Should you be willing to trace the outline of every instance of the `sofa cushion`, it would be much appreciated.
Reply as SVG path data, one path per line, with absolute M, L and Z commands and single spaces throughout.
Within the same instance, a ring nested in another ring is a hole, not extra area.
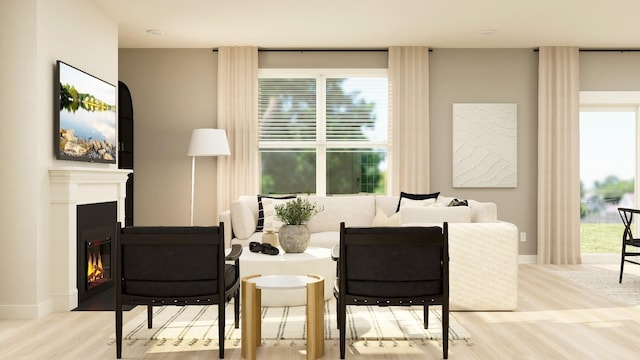
M 469 206 L 471 209 L 471 222 L 479 223 L 492 222 L 497 222 L 497 205 L 493 202 L 479 202 L 475 200 L 468 200 Z
M 309 197 L 309 201 L 323 207 L 323 211 L 314 216 L 307 224 L 311 233 L 327 231 L 339 231 L 340 226 L 340 222 L 345 222 L 347 226 L 358 227 L 365 227 L 370 226 L 375 214 L 375 197 L 371 196 L 317 196 L 313 195 Z
M 325 232 L 311 233 L 311 236 L 309 246 L 314 247 L 328 248 L 330 249 L 339 242 L 340 233 L 335 231 L 329 231 Z
M 409 193 L 401 192 L 397 207 L 396 212 L 400 211 L 403 201 L 403 199 L 408 199 L 404 202 L 407 203 L 409 202 L 407 200 L 421 200 L 434 199 L 433 201 L 428 202 L 432 203 L 436 201 L 434 200 L 438 198 L 439 192 L 427 194 L 413 194 Z
M 257 208 L 255 213 L 252 209 L 258 206 L 254 196 L 248 199 L 245 197 L 241 197 L 241 198 L 232 202 L 230 208 L 232 216 L 232 229 L 235 236 L 240 239 L 246 239 L 255 232 L 257 220 Z
M 442 222 L 459 223 L 467 223 L 471 222 L 471 209 L 465 206 L 447 207 L 427 206 L 429 207 L 402 207 L 400 210 L 400 216 L 401 224 L 444 223 Z
M 390 216 L 387 215 L 380 207 L 376 206 L 376 213 L 373 220 L 371 225 L 372 227 L 387 226 L 400 226 L 400 213 L 395 213 Z
M 376 208 L 382 209 L 387 216 L 392 215 L 397 212 L 397 205 L 399 200 L 399 196 L 379 195 L 375 195 L 375 204 Z

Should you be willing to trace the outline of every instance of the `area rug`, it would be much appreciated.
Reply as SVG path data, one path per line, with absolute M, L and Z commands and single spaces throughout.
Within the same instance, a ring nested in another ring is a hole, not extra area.
M 375 341 L 390 340 L 399 341 L 406 340 L 413 341 L 442 340 L 441 311 L 440 306 L 432 306 L 430 310 L 428 329 L 423 329 L 423 308 L 419 306 L 405 307 L 388 307 L 348 306 L 347 311 L 347 323 L 346 334 L 348 340 L 366 340 Z M 123 328 L 123 337 L 125 341 L 138 340 L 167 340 L 193 343 L 202 341 L 206 344 L 217 341 L 217 306 L 165 306 L 154 308 L 153 329 L 147 329 L 146 312 L 142 312 L 131 320 L 126 322 Z M 262 314 L 262 340 L 300 340 L 306 338 L 306 319 L 304 306 L 293 306 L 291 307 L 264 307 Z M 339 339 L 339 333 L 336 326 L 335 299 L 325 302 L 325 340 Z M 233 327 L 233 304 L 229 303 L 225 308 L 225 340 L 236 342 L 240 340 L 241 330 Z M 469 339 L 470 335 L 455 319 L 452 313 L 450 317 L 449 340 Z
M 625 270 L 622 283 L 619 283 L 619 265 L 582 265 L 571 270 L 553 271 L 570 281 L 591 289 L 627 304 L 636 306 L 640 306 L 640 276 L 634 273 L 636 269 L 627 269 L 630 265 L 625 266 Z

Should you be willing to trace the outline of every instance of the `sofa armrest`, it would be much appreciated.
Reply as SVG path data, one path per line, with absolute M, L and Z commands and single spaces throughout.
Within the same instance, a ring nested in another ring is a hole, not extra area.
M 339 244 L 337 244 L 333 246 L 331 250 L 331 254 L 332 260 L 337 261 L 339 260 L 340 256 L 340 248 Z
M 231 214 L 230 210 L 225 210 L 227 211 L 222 212 L 219 217 L 219 221 L 223 223 L 224 227 L 224 238 L 225 248 L 231 248 L 231 241 L 233 237 L 233 230 L 231 220 Z

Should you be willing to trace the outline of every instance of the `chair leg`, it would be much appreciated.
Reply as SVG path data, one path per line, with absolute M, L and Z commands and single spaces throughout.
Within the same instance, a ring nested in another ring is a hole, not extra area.
M 116 301 L 115 313 L 116 335 L 116 345 L 117 359 L 120 359 L 122 354 L 122 325 L 123 320 L 122 305 L 121 301 Z
M 235 329 L 238 329 L 240 324 L 240 292 L 239 287 L 234 296 L 234 323 Z
M 622 282 L 624 265 L 626 252 L 624 251 L 626 250 L 625 245 L 623 240 L 623 242 L 621 256 L 621 263 L 620 268 L 619 283 L 621 283 Z
M 151 329 L 153 326 L 153 306 L 152 304 L 148 304 L 147 307 L 147 323 L 148 329 Z
M 444 303 L 442 307 L 442 318 L 443 318 L 442 322 L 443 328 L 442 326 L 443 348 L 443 359 L 448 359 L 448 343 L 449 331 L 448 333 L 449 327 L 449 308 L 448 303 Z
M 346 338 L 345 340 L 346 334 L 346 306 L 344 303 L 340 303 L 337 315 L 339 327 L 340 347 L 340 359 L 345 359 L 345 348 Z
M 224 336 L 225 318 L 225 307 L 226 303 L 223 295 L 219 300 L 218 307 L 218 328 L 219 332 L 218 336 L 219 344 L 219 358 L 222 359 L 224 358 L 224 346 L 225 340 Z
M 337 296 L 336 299 L 336 314 L 339 314 L 339 310 L 340 308 Z M 338 315 L 336 318 L 337 329 L 340 329 L 341 325 L 340 324 L 340 318 Z
M 424 329 L 428 329 L 429 319 L 429 306 L 425 304 L 423 307 L 424 309 L 423 308 L 424 316 L 423 314 L 424 322 Z

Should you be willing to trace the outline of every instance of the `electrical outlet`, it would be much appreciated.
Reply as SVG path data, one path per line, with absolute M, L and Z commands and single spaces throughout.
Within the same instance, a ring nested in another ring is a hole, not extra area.
M 520 235 L 520 242 L 526 242 L 526 232 L 521 232 Z

